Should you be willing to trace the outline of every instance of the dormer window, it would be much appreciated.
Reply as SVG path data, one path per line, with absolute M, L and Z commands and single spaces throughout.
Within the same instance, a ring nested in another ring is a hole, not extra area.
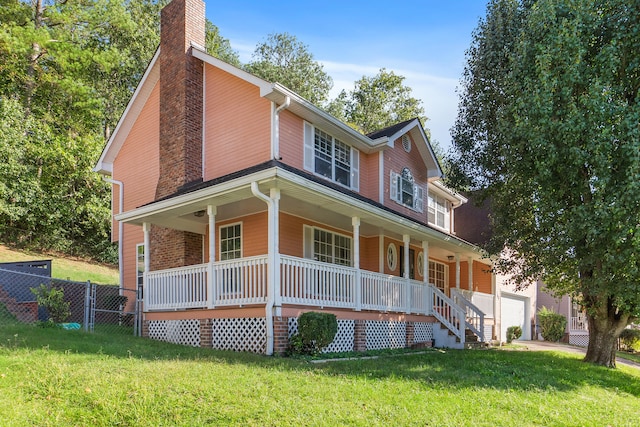
M 359 152 L 353 148 L 328 133 L 316 128 L 309 123 L 305 123 L 305 136 L 304 167 L 315 174 L 357 191 L 359 187 Z
M 423 190 L 421 186 L 415 184 L 413 176 L 408 168 L 404 168 L 400 175 L 392 171 L 391 173 L 390 192 L 391 199 L 409 208 L 419 212 L 423 212 Z

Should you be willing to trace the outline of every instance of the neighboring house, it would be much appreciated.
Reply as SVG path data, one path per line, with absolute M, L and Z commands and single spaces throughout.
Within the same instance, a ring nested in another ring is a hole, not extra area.
M 520 340 L 527 340 L 536 339 L 536 325 L 535 318 L 537 303 L 537 283 L 533 283 L 522 289 L 516 289 L 515 285 L 509 283 L 509 277 L 501 274 L 494 274 L 493 299 L 476 294 L 471 297 L 471 301 L 477 304 L 476 299 L 483 298 L 486 302 L 487 306 L 492 303 L 491 308 L 482 306 L 485 312 L 489 322 L 494 322 L 496 339 L 502 342 L 506 342 L 506 331 L 511 326 L 520 326 L 523 332 Z M 455 219 L 459 237 L 478 245 L 482 245 L 489 239 L 491 231 L 489 220 L 490 209 L 487 202 L 479 206 L 475 206 L 473 196 L 470 195 L 468 203 L 457 209 Z
M 537 291 L 537 308 L 536 312 L 543 307 L 547 308 L 561 314 L 567 318 L 567 323 L 565 331 L 565 335 L 562 341 L 567 343 L 584 347 L 588 346 L 589 340 L 588 323 L 586 315 L 579 305 L 574 302 L 569 296 L 555 297 L 546 288 L 542 282 L 539 281 Z M 538 323 L 537 335 L 538 333 L 538 339 L 542 340 L 541 331 Z
M 144 334 L 152 338 L 198 346 L 270 353 L 282 353 L 301 313 L 312 310 L 334 313 L 339 321 L 339 332 L 330 349 L 340 351 L 421 345 L 462 348 L 467 330 L 486 340 L 493 338 L 492 322 L 485 325 L 482 311 L 461 297 L 465 290 L 480 303 L 492 308 L 495 280 L 477 247 L 455 235 L 454 212 L 467 199 L 441 185 L 442 172 L 419 120 L 409 120 L 365 137 L 280 84 L 267 82 L 204 53 L 205 12 L 202 0 L 174 0 L 161 11 L 161 43 L 95 168 L 113 183 L 114 240 L 120 241 L 122 285 L 132 289 L 142 286 L 144 294 Z

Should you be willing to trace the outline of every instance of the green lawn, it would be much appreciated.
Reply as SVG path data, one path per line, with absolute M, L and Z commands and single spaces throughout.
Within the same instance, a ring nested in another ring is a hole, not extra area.
M 190 426 L 221 425 L 264 426 L 321 426 L 350 425 L 373 426 L 529 426 L 637 426 L 640 409 L 640 370 L 624 367 L 614 370 L 584 364 L 574 355 L 511 350 L 429 351 L 417 354 L 322 363 L 184 347 L 121 335 L 116 336 L 15 325 L 0 328 L 0 424 L 10 426 L 36 425 L 41 426 L 79 425 L 84 426 Z
M 119 273 L 117 268 L 113 266 L 108 266 L 79 259 L 74 259 L 61 257 L 50 254 L 45 254 L 20 251 L 12 249 L 4 245 L 0 244 L 0 262 L 17 262 L 37 260 L 52 260 L 52 277 L 65 280 L 69 280 L 83 282 L 89 280 L 94 283 L 103 284 L 119 284 Z

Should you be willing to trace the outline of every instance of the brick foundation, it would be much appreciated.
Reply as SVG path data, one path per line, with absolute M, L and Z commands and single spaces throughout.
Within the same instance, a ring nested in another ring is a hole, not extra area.
M 212 331 L 212 323 L 213 325 L 212 319 L 200 319 L 200 347 L 205 348 L 211 348 L 213 343 L 212 336 L 213 338 Z
M 284 317 L 274 316 L 273 320 L 274 336 L 274 346 L 273 353 L 279 355 L 283 355 L 287 351 L 289 343 L 288 330 L 288 317 Z
M 144 337 L 148 338 L 149 336 L 149 322 L 148 320 L 144 320 L 142 323 L 142 332 L 141 330 L 142 337 Z
M 354 327 L 354 351 L 367 351 L 366 340 L 366 320 L 355 320 Z
M 405 347 L 409 348 L 413 346 L 415 342 L 415 326 L 414 322 L 409 321 L 407 322 L 406 323 L 406 343 Z

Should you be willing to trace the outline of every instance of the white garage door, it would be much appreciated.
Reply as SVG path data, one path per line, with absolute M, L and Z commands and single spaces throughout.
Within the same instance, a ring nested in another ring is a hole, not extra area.
M 523 333 L 520 339 L 529 339 L 530 335 L 527 311 L 527 302 L 528 298 L 514 295 L 508 295 L 502 294 L 501 301 L 501 341 L 506 342 L 506 332 L 508 327 L 517 325 L 521 326 Z

